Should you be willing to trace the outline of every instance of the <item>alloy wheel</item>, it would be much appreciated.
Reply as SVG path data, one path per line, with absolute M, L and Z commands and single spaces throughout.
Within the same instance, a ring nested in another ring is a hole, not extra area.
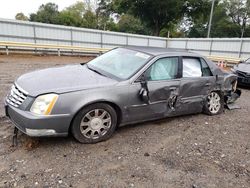
M 111 116 L 106 110 L 102 109 L 94 109 L 85 114 L 81 121 L 80 128 L 80 130 L 84 137 L 93 139 L 97 139 L 105 135 L 111 127 L 112 121 Z
M 218 113 L 221 107 L 221 98 L 219 94 L 215 92 L 211 92 L 208 96 L 207 101 L 208 99 L 208 108 L 210 112 L 214 114 Z

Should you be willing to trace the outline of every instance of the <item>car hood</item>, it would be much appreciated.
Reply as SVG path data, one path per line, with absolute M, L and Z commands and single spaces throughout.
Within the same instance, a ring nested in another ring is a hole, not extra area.
M 36 71 L 22 75 L 16 80 L 16 84 L 24 90 L 31 96 L 35 96 L 46 93 L 58 93 L 58 94 L 62 93 L 94 88 L 101 87 L 110 86 L 119 82 L 117 81 L 103 76 L 89 69 L 88 69 L 86 65 L 69 65 L 67 66 L 52 68 Z
M 239 71 L 243 72 L 250 73 L 250 64 L 248 63 L 243 63 L 236 65 L 234 68 Z

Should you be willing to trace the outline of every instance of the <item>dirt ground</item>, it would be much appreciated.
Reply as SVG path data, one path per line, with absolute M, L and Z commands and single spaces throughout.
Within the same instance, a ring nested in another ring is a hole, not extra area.
M 211 117 L 201 114 L 167 119 L 159 121 L 127 126 L 119 129 L 112 138 L 104 142 L 92 145 L 83 145 L 76 142 L 72 137 L 64 138 L 50 138 L 32 139 L 22 134 L 18 134 L 18 147 L 11 147 L 11 142 L 13 127 L 10 121 L 4 116 L 3 107 L 3 100 L 14 80 L 21 74 L 33 70 L 66 64 L 85 62 L 87 58 L 73 57 L 45 57 L 23 56 L 1 56 L 0 57 L 0 174 L 0 187 L 135 187 L 206 188 L 250 187 L 250 118 L 249 114 L 250 108 L 250 90 L 242 89 L 242 96 L 237 103 L 242 109 L 227 111 L 220 115 Z

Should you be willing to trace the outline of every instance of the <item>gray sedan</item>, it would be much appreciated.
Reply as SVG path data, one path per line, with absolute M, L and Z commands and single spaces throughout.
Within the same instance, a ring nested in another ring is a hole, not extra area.
M 114 49 L 94 59 L 86 64 L 72 65 L 41 70 L 25 74 L 19 77 L 15 82 L 9 94 L 6 98 L 5 103 L 6 114 L 19 130 L 28 135 L 36 137 L 41 136 L 67 136 L 70 132 L 80 143 L 95 143 L 110 138 L 118 126 L 159 119 L 163 118 L 204 112 L 209 115 L 216 115 L 222 113 L 225 105 L 230 102 L 234 102 L 241 93 L 236 89 L 237 83 L 237 75 L 225 73 L 221 70 L 212 62 L 200 55 L 183 51 L 176 51 L 163 48 L 133 47 L 123 47 Z

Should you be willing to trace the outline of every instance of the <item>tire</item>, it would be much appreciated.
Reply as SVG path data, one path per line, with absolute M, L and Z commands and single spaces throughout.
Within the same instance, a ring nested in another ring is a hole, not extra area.
M 213 92 L 210 92 L 206 99 L 204 106 L 203 112 L 208 115 L 217 115 L 222 113 L 224 109 L 224 99 L 223 95 L 219 92 L 215 91 L 211 91 Z
M 87 144 L 91 144 L 99 142 L 106 140 L 112 136 L 116 128 L 117 124 L 117 114 L 116 112 L 110 105 L 102 103 L 95 103 L 97 104 L 90 105 L 84 108 L 77 114 L 72 123 L 71 130 L 72 134 L 76 140 L 80 142 L 81 143 Z

